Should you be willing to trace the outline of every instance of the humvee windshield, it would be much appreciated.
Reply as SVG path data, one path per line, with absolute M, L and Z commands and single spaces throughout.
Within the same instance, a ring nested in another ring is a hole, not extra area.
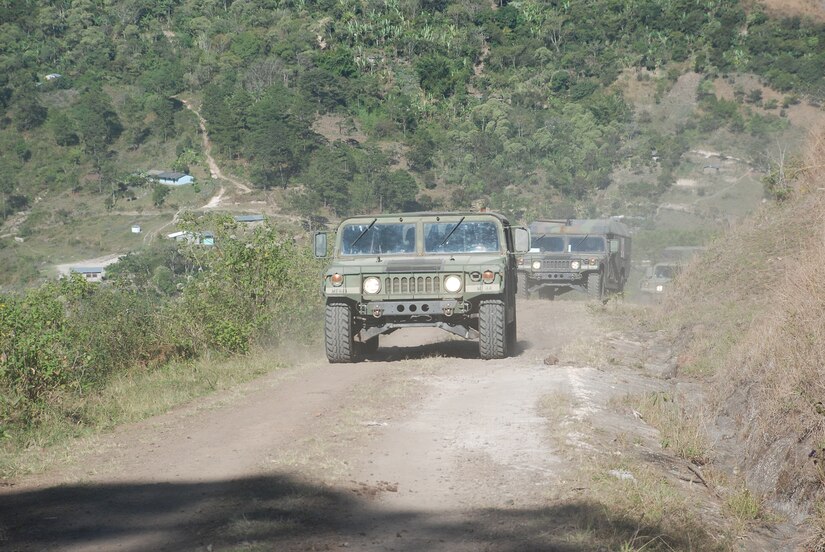
M 564 252 L 565 242 L 564 237 L 558 236 L 552 236 L 540 235 L 533 238 L 531 242 L 531 249 L 539 249 L 540 252 L 550 252 L 557 253 Z
M 575 253 L 586 253 L 605 252 L 605 240 L 601 237 L 579 236 L 568 236 L 568 251 Z
M 369 255 L 406 254 L 415 253 L 416 249 L 415 238 L 415 224 L 395 223 L 378 223 L 351 224 L 345 225 L 341 230 L 342 234 L 341 245 L 341 255 Z
M 462 221 L 431 223 L 424 223 L 425 253 L 462 253 L 485 252 L 498 252 L 500 249 L 497 225 L 493 222 L 479 221 Z
M 679 271 L 676 266 L 668 265 L 656 265 L 654 269 L 654 276 L 658 278 L 666 278 L 671 279 L 675 278 Z

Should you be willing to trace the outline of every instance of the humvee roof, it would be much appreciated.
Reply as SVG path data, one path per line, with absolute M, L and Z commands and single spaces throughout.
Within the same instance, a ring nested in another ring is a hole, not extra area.
M 611 219 L 570 219 L 568 220 L 538 220 L 532 223 L 529 228 L 532 234 L 611 234 L 625 236 L 630 234 L 626 225 L 618 221 Z
M 354 220 L 392 219 L 403 218 L 419 218 L 442 217 L 460 218 L 461 217 L 476 217 L 491 216 L 498 219 L 505 225 L 509 225 L 509 221 L 500 213 L 490 211 L 480 212 L 455 212 L 423 211 L 421 212 L 393 213 L 387 214 L 363 215 L 348 218 L 347 221 Z

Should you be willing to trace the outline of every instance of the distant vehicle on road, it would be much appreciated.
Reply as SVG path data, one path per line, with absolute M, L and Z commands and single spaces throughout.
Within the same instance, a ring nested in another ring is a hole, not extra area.
M 689 262 L 697 255 L 704 251 L 705 247 L 695 246 L 672 246 L 664 249 L 659 256 L 659 262 L 648 268 L 645 276 L 640 283 L 640 292 L 660 295 L 672 286 L 672 282 Z
M 550 298 L 575 289 L 585 291 L 591 298 L 601 300 L 610 292 L 622 292 L 630 272 L 631 246 L 630 231 L 624 223 L 614 219 L 568 219 L 564 220 L 538 220 L 530 224 L 531 250 L 519 260 L 519 290 L 524 297 L 542 291 Z

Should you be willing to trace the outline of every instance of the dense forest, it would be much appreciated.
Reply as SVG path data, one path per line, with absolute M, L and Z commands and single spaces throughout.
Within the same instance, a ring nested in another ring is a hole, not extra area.
M 305 215 L 322 209 L 336 216 L 354 211 L 440 207 L 465 209 L 479 199 L 505 212 L 528 212 L 538 196 L 568 205 L 610 185 L 613 169 L 622 164 L 650 164 L 651 150 L 661 157 L 659 188 L 669 185 L 671 171 L 695 134 L 721 126 L 752 135 L 767 135 L 779 122 L 706 93 L 695 126 L 663 132 L 640 118 L 613 84 L 626 70 L 660 71 L 665 82 L 690 69 L 709 78 L 732 71 L 753 72 L 787 97 L 784 103 L 825 98 L 825 26 L 800 18 L 776 19 L 734 0 L 621 0 L 488 2 L 479 0 L 290 1 L 270 0 L 57 0 L 20 0 L 0 4 L 0 102 L 5 114 L 0 124 L 3 217 L 28 207 L 40 191 L 91 188 L 116 199 L 135 185 L 133 159 L 159 151 L 174 152 L 173 169 L 184 170 L 201 160 L 195 123 L 176 98 L 183 95 L 199 98 L 210 134 L 220 153 L 260 189 L 288 189 L 292 207 Z M 357 129 L 366 140 L 327 140 L 312 128 L 321 114 L 335 114 L 343 133 Z M 741 104 L 761 102 L 758 92 L 740 95 Z M 394 152 L 382 146 L 387 141 L 400 145 Z

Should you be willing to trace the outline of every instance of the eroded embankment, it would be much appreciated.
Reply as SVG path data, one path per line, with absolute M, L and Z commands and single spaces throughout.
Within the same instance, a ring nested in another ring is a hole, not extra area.
M 682 374 L 699 379 L 710 397 L 706 431 L 714 446 L 712 461 L 732 478 L 737 478 L 760 505 L 771 508 L 772 514 L 800 527 L 800 546 L 820 551 L 825 544 L 825 512 L 823 506 L 825 475 L 825 369 L 825 288 L 825 196 L 821 160 L 825 155 L 825 134 L 813 137 L 808 158 L 798 161 L 792 199 L 780 204 L 770 204 L 710 245 L 707 254 L 687 269 L 658 315 L 657 322 L 679 341 Z

